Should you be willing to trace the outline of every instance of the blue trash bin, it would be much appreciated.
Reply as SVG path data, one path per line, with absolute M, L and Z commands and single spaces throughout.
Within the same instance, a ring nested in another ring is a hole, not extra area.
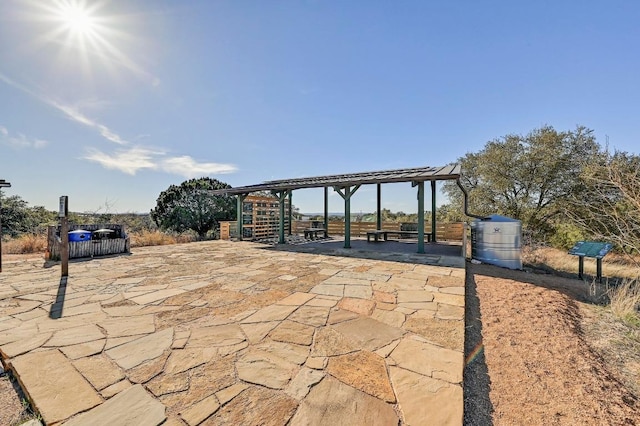
M 70 231 L 68 235 L 68 240 L 71 242 L 76 242 L 87 241 L 91 240 L 91 232 L 86 230 L 78 229 L 79 230 Z

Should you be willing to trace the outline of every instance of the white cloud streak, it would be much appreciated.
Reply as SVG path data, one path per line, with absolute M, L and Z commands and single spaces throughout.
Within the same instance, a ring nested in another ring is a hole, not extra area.
M 199 163 L 189 156 L 178 156 L 165 159 L 161 161 L 160 166 L 164 171 L 189 178 L 204 176 L 214 174 L 226 174 L 235 172 L 237 169 L 234 165 L 209 162 L 205 163 Z
M 46 96 L 35 92 L 19 83 L 0 73 L 0 80 L 13 87 L 56 109 L 64 114 L 68 118 L 80 124 L 96 129 L 100 134 L 102 136 L 109 141 L 121 145 L 125 145 L 129 143 L 106 126 L 98 122 L 87 117 L 75 108 L 53 100 Z
M 116 170 L 130 175 L 134 175 L 141 170 L 157 170 L 189 178 L 212 175 L 231 173 L 237 170 L 236 166 L 230 164 L 226 164 L 206 162 L 199 163 L 189 156 L 180 156 L 164 158 L 166 152 L 140 147 L 133 147 L 128 149 L 119 149 L 114 154 L 109 154 L 96 149 L 88 149 L 86 154 L 83 159 L 95 162 L 107 169 Z
M 95 162 L 101 165 L 106 169 L 117 170 L 130 175 L 135 175 L 139 170 L 146 169 L 154 170 L 158 168 L 155 157 L 164 153 L 140 147 L 136 147 L 129 149 L 122 149 L 118 150 L 113 154 L 108 154 L 96 149 L 88 149 L 87 155 L 82 158 Z
M 99 164 L 106 169 L 115 170 L 134 176 L 139 170 L 157 170 L 189 178 L 210 175 L 233 173 L 238 169 L 234 164 L 207 162 L 199 162 L 187 155 L 170 157 L 165 158 L 166 152 L 160 149 L 154 149 L 133 145 L 106 126 L 82 114 L 77 108 L 55 101 L 44 95 L 39 94 L 15 81 L 0 73 L 0 80 L 9 85 L 60 111 L 68 118 L 75 122 L 97 130 L 103 138 L 122 147 L 111 154 L 92 148 L 87 148 L 87 154 L 82 158 Z M 31 140 L 22 135 L 17 138 L 9 138 L 7 128 L 0 127 L 0 136 L 12 145 L 26 147 L 41 148 L 47 145 L 47 141 L 35 139 Z M 146 134 L 139 137 L 147 137 Z
M 129 143 L 120 137 L 119 135 L 112 131 L 106 126 L 95 121 L 87 117 L 76 109 L 70 106 L 64 105 L 54 101 L 49 101 L 48 103 L 63 113 L 69 118 L 83 125 L 97 129 L 98 131 L 103 137 L 111 142 L 121 145 L 125 145 Z

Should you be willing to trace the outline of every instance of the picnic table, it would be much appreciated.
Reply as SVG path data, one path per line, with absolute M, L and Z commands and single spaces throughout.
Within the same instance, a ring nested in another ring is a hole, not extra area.
M 305 238 L 313 239 L 317 239 L 318 238 L 318 234 L 321 233 L 323 234 L 324 238 L 327 238 L 327 232 L 325 228 L 309 228 L 304 230 L 304 234 Z
M 388 241 L 388 234 L 395 235 L 401 238 L 404 237 L 418 237 L 418 231 L 389 230 L 374 230 L 370 231 L 367 231 L 367 241 L 370 242 L 372 236 L 375 242 L 379 241 L 380 236 L 382 236 L 384 241 Z M 428 232 L 424 232 L 424 236 L 427 242 L 431 242 L 432 234 Z

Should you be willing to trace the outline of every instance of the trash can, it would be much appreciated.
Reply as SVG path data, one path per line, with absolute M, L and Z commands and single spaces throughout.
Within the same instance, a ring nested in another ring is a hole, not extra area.
M 77 229 L 77 230 L 70 231 L 68 234 L 69 239 L 68 237 L 69 242 L 76 242 L 87 241 L 91 240 L 91 235 L 93 234 L 89 231 L 81 229 Z

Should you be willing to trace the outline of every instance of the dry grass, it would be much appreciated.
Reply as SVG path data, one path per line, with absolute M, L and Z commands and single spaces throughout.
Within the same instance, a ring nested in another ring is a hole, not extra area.
M 9 241 L 3 241 L 2 246 L 2 253 L 9 254 L 24 254 L 45 252 L 47 245 L 47 238 L 43 235 L 34 235 L 24 235 L 18 238 L 7 240 Z
M 569 255 L 566 251 L 558 249 L 546 247 L 533 247 L 525 246 L 522 251 L 522 257 L 523 263 L 531 267 L 543 269 L 548 271 L 564 273 L 573 275 L 578 273 L 578 256 Z M 628 257 L 614 253 L 609 253 L 602 261 L 603 269 L 602 273 L 604 278 L 636 279 L 638 274 L 637 266 Z M 596 259 L 585 258 L 584 265 L 584 274 L 596 276 Z
M 609 296 L 611 310 L 614 316 L 626 324 L 631 326 L 640 327 L 640 280 L 625 279 L 621 285 L 610 289 Z
M 145 230 L 139 233 L 131 233 L 130 235 L 131 247 L 156 246 L 191 242 L 195 240 L 192 236 L 182 234 L 177 236 L 164 233 L 160 231 L 149 231 Z

